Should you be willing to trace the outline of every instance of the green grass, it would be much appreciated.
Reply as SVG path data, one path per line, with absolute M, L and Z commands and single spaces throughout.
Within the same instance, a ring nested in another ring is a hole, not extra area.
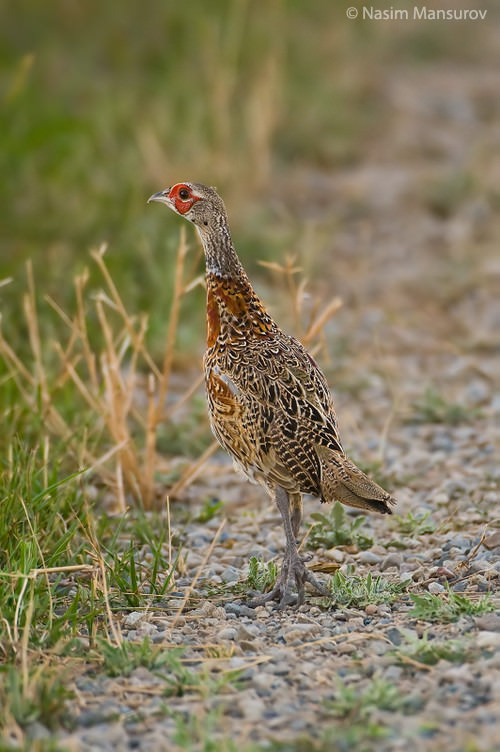
M 492 601 L 490 594 L 483 596 L 478 601 L 473 601 L 466 597 L 454 592 L 448 588 L 448 592 L 440 596 L 429 593 L 409 594 L 414 605 L 408 615 L 424 621 L 437 622 L 448 622 L 455 621 L 464 615 L 478 616 L 495 610 L 496 606 Z
M 420 636 L 414 636 L 402 629 L 405 639 L 405 643 L 401 644 L 395 652 L 395 656 L 403 665 L 407 665 L 407 658 L 413 659 L 410 668 L 415 668 L 415 662 L 428 666 L 436 665 L 441 659 L 453 663 L 462 663 L 475 657 L 477 652 L 473 643 L 473 639 L 463 640 L 446 640 L 432 639 L 427 630 Z
M 412 512 L 408 512 L 406 516 L 402 516 L 395 514 L 393 518 L 396 529 L 400 534 L 411 536 L 422 535 L 435 532 L 436 526 L 434 522 L 430 516 L 430 512 L 413 514 Z
M 329 727 L 324 734 L 325 741 L 329 741 L 332 745 L 339 745 L 339 749 L 354 749 L 363 751 L 376 748 L 377 740 L 381 740 L 391 735 L 390 723 L 380 720 L 377 716 L 378 711 L 395 712 L 407 711 L 405 699 L 401 694 L 397 686 L 376 677 L 361 689 L 339 680 L 336 687 L 335 696 L 332 700 L 325 702 L 325 709 L 328 714 L 338 719 L 337 723 Z
M 478 415 L 478 411 L 470 409 L 463 405 L 449 401 L 441 394 L 433 388 L 429 387 L 420 399 L 416 400 L 413 404 L 414 412 L 408 422 L 419 423 L 432 423 L 456 425 L 469 422 Z
M 72 698 L 75 694 L 68 688 L 67 677 L 54 667 L 48 667 L 44 665 L 30 667 L 27 673 L 23 673 L 18 667 L 11 664 L 0 667 L 0 727 L 5 728 L 8 722 L 12 719 L 22 727 L 38 721 L 52 731 L 61 726 L 65 726 L 68 722 L 68 715 L 66 701 Z

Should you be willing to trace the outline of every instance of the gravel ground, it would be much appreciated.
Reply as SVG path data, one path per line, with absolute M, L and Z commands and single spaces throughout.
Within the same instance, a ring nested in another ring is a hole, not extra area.
M 185 645 L 186 666 L 195 676 L 205 677 L 200 688 L 165 699 L 165 680 L 156 671 L 138 667 L 125 677 L 83 675 L 77 679 L 73 731 L 62 739 L 70 750 L 184 749 L 174 712 L 191 724 L 214 717 L 210 739 L 233 738 L 239 748 L 248 742 L 295 741 L 302 737 L 317 740 L 318 749 L 500 751 L 500 615 L 498 595 L 500 568 L 499 468 L 498 463 L 500 396 L 498 392 L 500 309 L 500 264 L 498 254 L 498 184 L 500 170 L 498 121 L 491 113 L 491 103 L 498 100 L 498 72 L 485 67 L 464 75 L 440 66 L 431 80 L 425 73 L 387 74 L 383 90 L 394 115 L 392 130 L 375 135 L 362 164 L 333 175 L 298 173 L 282 187 L 285 206 L 301 219 L 323 229 L 322 241 L 311 245 L 311 258 L 324 254 L 331 272 L 320 291 L 342 296 L 344 305 L 326 330 L 331 360 L 326 366 L 335 395 L 344 442 L 355 459 L 373 463 L 382 457 L 385 482 L 399 500 L 398 515 L 429 515 L 433 532 L 402 534 L 395 521 L 371 515 L 363 529 L 375 542 L 364 551 L 351 546 L 314 550 L 311 565 L 327 562 L 346 573 L 381 575 L 390 582 L 410 581 L 409 590 L 390 604 L 329 608 L 311 596 L 300 610 L 250 609 L 227 588 L 247 576 L 249 556 L 281 559 L 284 539 L 278 515 L 258 489 L 235 477 L 224 457 L 217 457 L 187 493 L 186 505 L 194 512 L 205 498 L 221 498 L 224 507 L 208 523 L 191 522 L 183 532 L 183 571 L 173 594 L 147 611 L 120 615 L 124 640 L 137 641 L 147 636 L 155 646 Z M 445 623 L 424 621 L 411 613 L 410 593 L 442 594 L 447 587 L 475 602 L 490 592 L 498 610 Z M 396 695 L 376 700 L 365 716 L 355 704 L 345 713 L 339 711 L 340 686 L 361 696 L 375 684 L 394 686 Z M 425 634 L 430 642 L 461 645 L 462 656 L 426 664 L 410 647 Z M 463 173 L 471 174 L 476 186 L 455 199 L 449 194 Z M 201 574 L 184 613 L 178 614 L 179 603 L 196 574 Z M 310 209 L 298 201 L 309 189 L 323 196 Z M 386 730 L 384 737 L 363 737 L 372 722 Z M 304 514 L 325 512 L 317 500 L 307 500 Z M 239 685 L 214 681 L 240 670 Z M 426 391 L 429 387 L 443 399 L 437 404 Z M 224 516 L 227 521 L 206 558 Z

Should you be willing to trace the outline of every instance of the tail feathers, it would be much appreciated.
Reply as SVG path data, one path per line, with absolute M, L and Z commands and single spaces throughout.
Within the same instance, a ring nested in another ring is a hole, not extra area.
M 349 459 L 331 451 L 325 452 L 319 452 L 322 472 L 321 487 L 323 501 L 329 502 L 337 500 L 344 504 L 354 507 L 367 509 L 384 514 L 391 514 L 396 501 L 380 486 L 372 480 Z

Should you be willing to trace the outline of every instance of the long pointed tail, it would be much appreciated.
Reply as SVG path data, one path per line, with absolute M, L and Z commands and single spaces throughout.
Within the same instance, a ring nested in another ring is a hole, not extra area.
M 321 485 L 322 499 L 327 502 L 337 500 L 349 506 L 367 509 L 384 514 L 392 514 L 391 507 L 396 504 L 396 500 L 380 486 L 356 466 L 350 459 L 335 452 L 321 448 L 319 452 L 322 474 Z

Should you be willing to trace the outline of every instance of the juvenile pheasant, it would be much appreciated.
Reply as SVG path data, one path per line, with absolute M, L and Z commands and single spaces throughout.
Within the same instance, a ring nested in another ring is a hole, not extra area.
M 395 501 L 387 492 L 369 478 L 346 456 L 340 441 L 332 398 L 325 378 L 313 359 L 299 342 L 282 331 L 267 312 L 254 290 L 237 256 L 232 242 L 224 203 L 214 189 L 198 183 L 180 183 L 150 197 L 149 201 L 161 202 L 195 225 L 202 242 L 206 258 L 207 305 L 207 349 L 204 359 L 206 387 L 211 427 L 218 441 L 250 479 L 259 482 L 275 500 L 282 517 L 286 539 L 286 549 L 283 567 L 273 590 L 255 599 L 250 605 L 259 605 L 270 600 L 278 600 L 280 609 L 293 601 L 292 587 L 295 580 L 298 606 L 304 601 L 304 583 L 309 582 L 320 594 L 329 593 L 306 567 L 298 552 L 296 541 L 302 517 L 302 493 L 311 493 L 327 503 L 336 500 L 351 506 L 390 514 Z

